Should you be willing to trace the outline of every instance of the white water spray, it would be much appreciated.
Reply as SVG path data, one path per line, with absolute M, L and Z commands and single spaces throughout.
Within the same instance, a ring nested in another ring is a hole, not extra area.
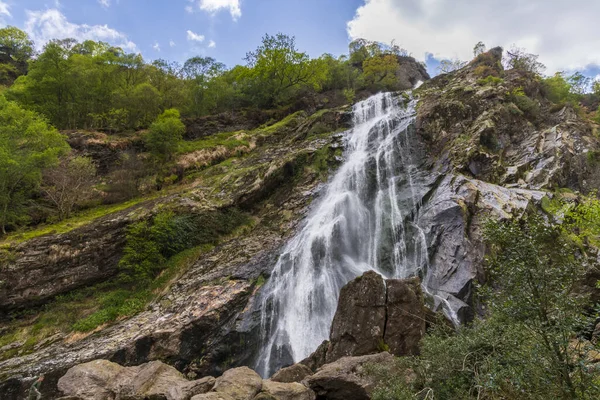
M 416 224 L 419 202 L 422 196 L 421 174 L 415 163 L 411 126 L 414 122 L 416 101 L 389 93 L 376 95 L 353 106 L 354 128 L 345 135 L 346 147 L 345 161 L 329 183 L 298 234 L 287 243 L 261 295 L 263 347 L 256 368 L 265 377 L 284 365 L 299 361 L 311 354 L 328 336 L 337 305 L 339 292 L 346 283 L 369 270 L 374 270 L 389 278 L 404 278 L 427 272 L 428 258 L 425 234 Z

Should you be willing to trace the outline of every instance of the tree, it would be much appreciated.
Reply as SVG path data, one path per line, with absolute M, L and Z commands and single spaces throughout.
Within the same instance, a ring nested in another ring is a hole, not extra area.
M 448 60 L 442 60 L 440 64 L 437 69 L 439 73 L 448 73 L 461 69 L 468 64 L 467 63 L 467 62 L 456 59 L 450 59 Z
M 576 256 L 573 251 L 574 245 L 564 234 L 560 226 L 548 224 L 539 216 L 533 215 L 521 220 L 516 220 L 507 223 L 489 222 L 485 230 L 485 237 L 492 250 L 488 262 L 494 289 L 488 292 L 488 301 L 494 312 L 505 320 L 510 320 L 525 327 L 537 345 L 536 356 L 546 367 L 546 373 L 564 399 L 586 398 L 586 390 L 591 389 L 584 367 L 578 361 L 578 349 L 574 349 L 570 342 L 572 336 L 580 326 L 586 326 L 586 321 L 583 313 L 588 299 L 577 292 L 578 285 L 585 275 L 586 258 Z M 575 374 L 579 382 L 575 381 Z
M 58 212 L 58 218 L 62 220 L 69 218 L 74 207 L 92 196 L 93 179 L 96 174 L 96 168 L 91 159 L 87 157 L 65 158 L 56 166 L 50 168 L 44 172 L 44 179 L 45 183 L 42 188 L 47 197 L 55 206 Z
M 46 123 L 46 121 L 34 112 L 25 110 L 15 103 L 6 100 L 4 96 L 0 96 L 0 229 L 2 233 L 6 233 L 6 227 L 13 227 L 24 219 L 25 213 L 24 208 L 32 192 L 39 187 L 42 177 L 42 170 L 56 163 L 59 156 L 67 152 L 69 148 L 64 137 Z
M 171 160 L 174 153 L 175 153 L 185 131 L 185 126 L 180 119 L 180 113 L 175 109 L 169 109 L 159 116 L 155 122 L 150 127 L 149 132 L 145 138 L 146 146 L 155 158 L 161 162 L 165 162 Z
M 375 89 L 387 89 L 394 90 L 397 86 L 397 81 L 396 74 L 399 68 L 397 56 L 390 54 L 381 56 L 366 59 L 363 65 L 363 71 L 366 82 Z
M 585 94 L 590 88 L 592 83 L 592 79 L 583 75 L 579 72 L 575 72 L 574 74 L 568 77 L 568 81 L 571 86 L 571 92 L 577 95 L 581 96 Z
M 506 55 L 503 61 L 504 67 L 506 69 L 516 69 L 532 73 L 540 76 L 546 69 L 545 65 L 538 61 L 539 56 L 534 54 L 528 53 L 524 49 L 513 46 L 510 50 L 506 51 Z
M 474 46 L 473 53 L 475 58 L 476 57 L 486 52 L 487 50 L 486 45 L 481 41 Z
M 252 80 L 252 85 L 256 96 L 260 102 L 268 106 L 284 99 L 293 90 L 302 86 L 317 87 L 320 83 L 318 77 L 320 77 L 319 70 L 316 63 L 311 62 L 308 54 L 297 50 L 294 37 L 279 33 L 275 36 L 265 35 L 262 40 L 262 44 L 254 51 L 247 53 L 245 59 L 250 69 L 248 77 Z
M 0 29 L 0 83 L 8 85 L 12 84 L 17 77 L 27 73 L 27 63 L 32 57 L 34 52 L 33 47 L 33 42 L 25 32 L 13 26 L 10 26 Z

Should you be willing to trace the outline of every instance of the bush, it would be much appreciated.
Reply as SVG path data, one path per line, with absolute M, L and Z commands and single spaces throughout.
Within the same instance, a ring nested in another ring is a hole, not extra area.
M 484 86 L 497 86 L 503 83 L 504 81 L 503 79 L 495 76 L 490 75 L 485 78 L 481 79 L 478 80 L 478 84 Z
M 185 126 L 181 121 L 179 112 L 175 109 L 170 109 L 161 114 L 157 119 L 150 127 L 149 133 L 145 137 L 146 146 L 155 158 L 161 162 L 169 161 L 176 152 L 179 144 L 185 132 Z
M 185 214 L 177 215 L 171 211 L 164 211 L 158 214 L 150 221 L 142 221 L 132 224 L 127 231 L 127 239 L 123 257 L 120 262 L 120 266 L 129 278 L 146 280 L 155 278 L 163 269 L 167 259 L 185 250 L 199 245 L 216 244 L 221 237 L 231 233 L 238 227 L 249 222 L 249 218 L 237 209 L 230 209 L 222 211 L 211 211 L 198 215 Z
M 522 88 L 518 88 L 509 93 L 509 99 L 527 116 L 531 118 L 537 118 L 540 112 L 540 108 L 538 103 L 527 96 L 524 92 Z

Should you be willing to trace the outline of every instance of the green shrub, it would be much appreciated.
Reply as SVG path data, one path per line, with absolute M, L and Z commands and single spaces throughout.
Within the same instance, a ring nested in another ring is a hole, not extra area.
M 505 82 L 504 81 L 503 79 L 495 76 L 490 75 L 485 78 L 480 79 L 478 80 L 478 84 L 482 86 L 497 86 Z
M 172 158 L 176 151 L 185 131 L 185 125 L 181 122 L 179 110 L 173 109 L 169 109 L 159 116 L 156 120 L 150 127 L 149 132 L 145 137 L 145 144 L 148 149 L 156 159 L 162 162 L 168 161 Z
M 540 112 L 540 108 L 538 103 L 527 96 L 524 92 L 522 88 L 518 88 L 510 92 L 508 97 L 525 115 L 529 117 L 534 118 L 538 117 Z
M 177 215 L 171 211 L 164 211 L 159 213 L 150 221 L 142 221 L 132 224 L 127 231 L 127 239 L 123 257 L 120 262 L 120 266 L 129 278 L 140 279 L 154 279 L 164 267 L 166 260 L 179 252 L 199 245 L 216 244 L 220 237 L 229 234 L 241 225 L 248 223 L 250 218 L 235 208 L 221 211 L 211 211 L 196 215 L 188 214 Z

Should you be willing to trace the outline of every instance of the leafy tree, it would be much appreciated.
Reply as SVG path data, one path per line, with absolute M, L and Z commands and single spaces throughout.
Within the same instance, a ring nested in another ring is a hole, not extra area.
M 34 112 L 25 110 L 15 103 L 6 100 L 4 96 L 0 96 L 0 228 L 2 233 L 6 233 L 6 227 L 13 227 L 24 219 L 25 215 L 24 208 L 32 192 L 39 187 L 42 177 L 42 170 L 56 163 L 60 155 L 68 151 L 68 146 L 64 138 L 43 119 Z
M 397 84 L 396 74 L 399 68 L 397 56 L 389 54 L 384 56 L 373 57 L 366 60 L 363 65 L 363 71 L 366 82 L 372 87 L 378 89 L 389 89 L 394 90 Z
M 47 197 L 54 205 L 57 208 L 59 220 L 63 220 L 70 217 L 72 210 L 83 201 L 90 199 L 92 195 L 93 179 L 96 174 L 96 168 L 91 159 L 87 157 L 74 157 L 64 159 L 56 166 L 50 168 L 44 172 L 44 184 L 42 188 Z
M 265 105 L 272 105 L 286 98 L 293 90 L 303 86 L 315 88 L 319 86 L 321 75 L 317 63 L 311 61 L 307 53 L 299 52 L 296 47 L 295 38 L 279 33 L 273 36 L 267 34 L 263 38 L 262 43 L 255 51 L 247 53 L 245 59 L 250 69 L 248 74 L 256 100 Z
M 467 65 L 467 62 L 456 59 L 453 59 L 449 60 L 442 60 L 440 64 L 437 69 L 439 73 L 449 73 L 460 69 Z
M 575 72 L 574 74 L 568 77 L 568 81 L 571 87 L 571 91 L 575 94 L 580 96 L 585 94 L 591 86 L 592 81 L 591 78 L 585 76 L 579 72 Z
M 570 342 L 573 334 L 588 322 L 582 313 L 589 299 L 577 292 L 578 284 L 585 274 L 586 258 L 576 256 L 573 251 L 573 243 L 566 239 L 560 227 L 548 224 L 535 214 L 521 221 L 516 220 L 508 223 L 489 222 L 485 231 L 485 237 L 492 250 L 489 262 L 491 281 L 497 289 L 488 291 L 489 305 L 497 315 L 525 327 L 535 342 L 535 357 L 539 360 L 556 392 L 566 399 L 587 398 L 592 388 L 589 375 L 578 361 L 578 349 L 574 349 Z
M 474 47 L 473 51 L 474 57 L 477 57 L 487 51 L 486 46 L 482 41 L 479 41 Z
M 17 77 L 27 73 L 27 64 L 34 54 L 33 43 L 29 37 L 24 31 L 12 26 L 10 26 L 0 29 L 0 83 L 10 85 Z
M 170 161 L 174 153 L 175 153 L 185 131 L 185 125 L 181 122 L 179 110 L 174 109 L 169 109 L 159 116 L 155 122 L 150 127 L 149 133 L 145 137 L 146 146 L 156 159 L 162 162 Z
M 534 54 L 528 53 L 523 49 L 513 46 L 510 50 L 506 51 L 506 56 L 503 61 L 505 69 L 516 69 L 529 72 L 540 76 L 546 69 L 545 65 L 538 61 L 539 56 Z

